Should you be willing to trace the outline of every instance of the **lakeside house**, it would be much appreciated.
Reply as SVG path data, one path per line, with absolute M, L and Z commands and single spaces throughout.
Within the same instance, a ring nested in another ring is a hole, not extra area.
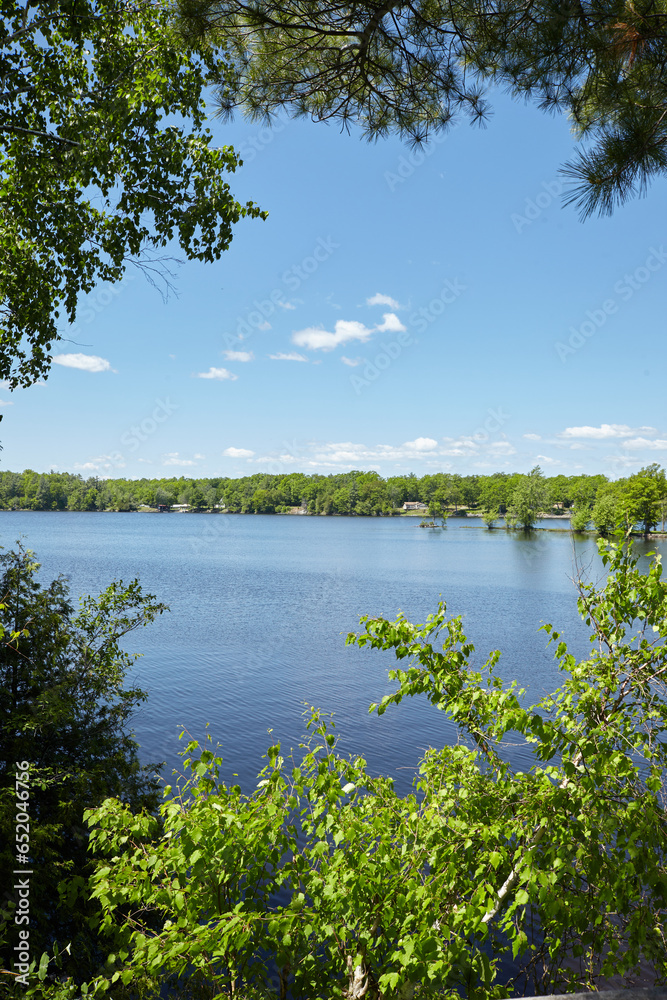
M 413 502 L 405 501 L 402 507 L 403 510 L 427 510 L 427 505 L 420 501 L 415 501 Z

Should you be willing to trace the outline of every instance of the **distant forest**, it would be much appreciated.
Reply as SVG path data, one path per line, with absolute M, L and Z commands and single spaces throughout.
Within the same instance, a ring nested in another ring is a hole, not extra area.
M 665 471 L 655 464 L 626 479 L 610 482 L 605 475 L 545 476 L 538 467 L 528 475 L 503 473 L 464 476 L 443 472 L 418 477 L 413 474 L 383 478 L 375 472 L 349 471 L 329 475 L 296 473 L 269 475 L 260 473 L 235 479 L 223 477 L 204 478 L 108 479 L 57 472 L 42 474 L 32 471 L 0 473 L 0 510 L 134 511 L 143 507 L 166 508 L 184 504 L 193 510 L 221 510 L 231 513 L 285 513 L 297 507 L 310 514 L 373 516 L 391 515 L 401 510 L 404 502 L 422 501 L 430 511 L 454 514 L 464 511 L 507 513 L 528 484 L 539 501 L 538 509 L 544 513 L 569 511 L 572 507 L 582 523 L 587 512 L 597 527 L 603 528 L 595 514 L 603 510 L 606 523 L 618 520 L 618 511 L 633 506 L 633 521 L 653 524 L 664 520 L 667 495 Z

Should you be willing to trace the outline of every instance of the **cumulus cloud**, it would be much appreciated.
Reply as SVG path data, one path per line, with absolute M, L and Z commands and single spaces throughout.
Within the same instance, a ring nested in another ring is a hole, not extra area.
M 0 407 L 9 406 L 13 405 L 13 401 L 7 400 L 0 400 Z
M 522 435 L 524 439 L 533 441 L 537 441 L 541 440 L 541 436 L 537 434 L 533 433 L 526 433 Z
M 415 450 L 416 451 L 431 451 L 438 446 L 437 440 L 426 437 L 419 437 L 412 441 L 406 442 L 403 447 Z
M 205 379 L 224 380 L 235 380 L 239 377 L 237 375 L 224 368 L 210 367 L 207 372 L 194 373 L 193 377 Z
M 81 353 L 67 353 L 53 356 L 53 362 L 62 366 L 95 373 L 107 371 L 114 371 L 109 361 L 101 357 L 93 355 L 88 355 Z
M 241 448 L 229 447 L 222 452 L 223 456 L 234 458 L 250 458 L 255 454 L 254 451 Z
M 375 329 L 379 332 L 402 332 L 406 330 L 406 328 L 394 313 L 385 313 L 383 316 L 383 323 L 378 325 Z
M 289 301 L 281 302 L 278 302 L 278 306 L 286 310 L 296 310 L 296 305 Z
M 346 365 L 350 367 L 355 367 L 362 363 L 364 359 L 362 358 L 358 358 L 352 359 L 345 356 L 341 356 L 341 362 Z
M 667 440 L 657 439 L 650 440 L 643 437 L 638 437 L 625 440 L 622 447 L 634 450 L 646 449 L 657 450 L 663 450 L 667 449 Z
M 352 320 L 337 320 L 333 331 L 327 330 L 322 327 L 310 327 L 292 333 L 292 342 L 298 346 L 311 350 L 331 351 L 341 345 L 355 341 L 366 343 L 375 332 L 390 333 L 404 332 L 406 328 L 394 312 L 385 312 L 383 316 L 383 322 L 370 328 L 360 321 Z M 387 299 L 391 304 L 398 305 L 387 297 L 380 296 L 383 300 Z
M 613 424 L 602 424 L 598 427 L 589 426 L 571 427 L 567 428 L 557 436 L 564 438 L 583 438 L 600 440 L 631 437 L 639 432 L 652 433 L 656 433 L 655 428 L 647 427 L 642 427 L 634 429 L 627 425 Z
M 254 356 L 253 352 L 226 350 L 223 353 L 226 360 L 230 361 L 245 362 L 250 362 L 254 360 Z
M 399 303 L 391 297 L 387 295 L 378 292 L 374 295 L 366 300 L 366 304 L 369 306 L 382 305 L 386 305 L 394 309 L 400 308 Z
M 269 358 L 275 360 L 286 361 L 307 362 L 308 360 L 305 356 L 296 352 L 282 353 L 284 352 L 277 352 L 279 353 L 269 355 Z
M 318 350 L 329 351 L 349 341 L 358 340 L 362 342 L 368 341 L 374 331 L 358 321 L 337 320 L 333 332 L 326 331 L 322 328 L 312 327 L 299 331 L 294 332 L 292 336 L 292 342 L 297 345 L 312 350 Z

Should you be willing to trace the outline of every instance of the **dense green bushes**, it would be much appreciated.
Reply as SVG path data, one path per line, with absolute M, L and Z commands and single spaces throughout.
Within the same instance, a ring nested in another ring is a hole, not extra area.
M 152 621 L 165 608 L 134 583 L 114 583 L 98 598 L 84 598 L 76 610 L 70 601 L 67 584 L 61 577 L 42 588 L 35 579 L 38 566 L 29 552 L 20 548 L 0 557 L 0 885 L 0 968 L 0 990 L 14 968 L 20 933 L 34 961 L 57 943 L 65 949 L 60 966 L 83 979 L 104 965 L 106 940 L 98 934 L 98 907 L 89 900 L 86 883 L 91 870 L 83 811 L 113 795 L 137 808 L 157 808 L 160 794 L 151 769 L 141 766 L 136 742 L 130 733 L 130 716 L 147 695 L 135 686 L 125 687 L 125 676 L 135 658 L 121 648 L 126 634 Z M 25 873 L 24 913 L 15 887 Z

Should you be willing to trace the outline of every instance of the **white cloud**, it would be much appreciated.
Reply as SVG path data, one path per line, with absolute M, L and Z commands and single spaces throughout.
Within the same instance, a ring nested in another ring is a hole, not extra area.
M 352 442 L 337 442 L 315 447 L 311 460 L 302 463 L 311 466 L 335 466 L 340 464 L 358 467 L 362 464 L 369 468 L 369 462 L 378 467 L 381 462 L 431 458 L 447 452 L 438 448 L 438 441 L 430 438 L 418 438 L 397 446 L 385 444 L 380 444 L 372 447 Z
M 541 436 L 537 434 L 533 433 L 526 433 L 522 435 L 524 439 L 533 441 L 537 441 L 541 440 Z
M 250 458 L 255 454 L 254 451 L 241 448 L 229 447 L 222 452 L 223 456 L 234 458 Z
M 285 466 L 297 465 L 304 470 L 335 469 L 376 469 L 386 476 L 388 466 L 413 472 L 413 467 L 418 466 L 444 471 L 453 467 L 448 458 L 462 459 L 477 465 L 496 469 L 507 466 L 515 452 L 513 445 L 506 439 L 493 441 L 477 440 L 471 435 L 455 439 L 446 437 L 440 441 L 429 437 L 421 437 L 398 444 L 379 444 L 368 446 L 362 443 L 349 441 L 325 443 L 311 442 L 300 447 L 295 455 L 277 453 L 256 455 L 252 459 L 252 464 L 260 466 L 278 462 Z
M 557 436 L 563 438 L 578 438 L 597 439 L 599 440 L 630 437 L 640 431 L 647 433 L 656 433 L 655 428 L 647 427 L 641 427 L 634 430 L 627 425 L 611 424 L 601 424 L 600 427 L 586 426 L 567 428 Z
M 173 453 L 166 453 L 163 457 L 162 466 L 170 466 L 189 467 L 197 465 L 194 460 L 181 458 L 178 452 Z
M 254 360 L 254 356 L 253 352 L 227 350 L 222 353 L 227 361 L 250 362 Z
M 362 363 L 364 359 L 362 358 L 358 358 L 352 359 L 345 356 L 341 356 L 341 362 L 346 365 L 350 367 L 355 367 Z
M 289 301 L 285 302 L 278 302 L 278 305 L 282 308 L 286 310 L 295 310 L 297 306 Z
M 235 380 L 239 377 L 237 375 L 224 368 L 211 367 L 207 372 L 194 373 L 193 377 L 205 379 L 226 380 Z
M 667 449 L 667 440 L 656 439 L 650 440 L 643 437 L 638 437 L 623 441 L 623 447 L 634 450 L 644 449 L 659 450 L 663 450 Z
M 402 333 L 407 329 L 393 312 L 383 313 L 383 321 L 378 326 L 368 328 L 363 322 L 351 320 L 340 320 L 336 321 L 333 332 L 326 330 L 322 327 L 310 327 L 293 333 L 292 342 L 298 346 L 304 347 L 309 350 L 330 351 L 341 345 L 354 341 L 367 342 L 375 332 L 381 332 Z
M 543 455 L 536 455 L 537 460 L 548 466 L 560 465 L 561 463 L 560 461 L 551 457 Z
M 270 323 L 268 321 L 264 320 L 258 324 L 257 325 L 257 329 L 261 331 L 264 331 L 269 330 L 272 328 Z
M 377 326 L 376 329 L 379 332 L 402 332 L 406 330 L 406 328 L 394 313 L 385 313 L 383 316 L 383 323 Z
M 12 400 L 0 400 L 0 407 L 9 406 L 14 405 Z
M 55 355 L 52 359 L 54 363 L 67 367 L 87 371 L 93 373 L 108 371 L 113 371 L 109 361 L 101 357 L 93 355 L 88 355 L 81 353 L 73 353 L 71 354 L 65 354 Z
M 372 336 L 373 330 L 368 328 L 363 324 L 357 321 L 337 320 L 333 334 L 321 328 L 313 327 L 294 332 L 292 336 L 292 342 L 297 345 L 308 349 L 329 351 L 344 343 L 354 340 L 365 342 Z
M 418 437 L 413 441 L 405 443 L 403 447 L 415 450 L 416 451 L 431 451 L 436 448 L 438 443 L 437 440 L 425 437 Z
M 288 361 L 307 362 L 308 360 L 305 356 L 296 352 L 284 353 L 280 352 L 276 354 L 269 355 L 269 358 L 275 360 Z
M 504 455 L 514 455 L 516 451 L 509 441 L 499 441 L 495 442 L 491 442 L 486 449 L 493 454 Z
M 121 468 L 125 468 L 125 463 L 117 453 L 113 455 L 104 455 L 98 456 L 84 463 L 74 463 L 74 469 L 81 471 L 108 471 L 112 469 Z
M 386 305 L 394 309 L 400 308 L 399 303 L 391 297 L 387 295 L 378 292 L 373 296 L 365 301 L 368 306 L 382 305 Z

